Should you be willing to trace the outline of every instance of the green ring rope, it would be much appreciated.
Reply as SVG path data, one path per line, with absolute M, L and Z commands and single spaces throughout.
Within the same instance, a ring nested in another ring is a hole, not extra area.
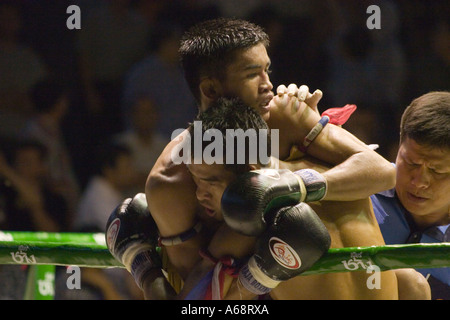
M 113 257 L 107 248 L 105 242 L 105 235 L 102 233 L 62 233 L 30 232 L 0 231 L 0 264 L 46 265 L 59 265 L 64 266 L 75 265 L 81 267 L 93 267 L 97 268 L 118 267 L 125 267 Z
M 103 268 L 116 267 L 121 268 L 125 267 L 111 255 L 106 246 L 103 233 L 94 234 L 90 233 L 56 233 L 34 232 L 14 232 L 0 231 L 0 264 L 45 265 L 53 265 Z M 319 274 L 337 272 L 365 271 L 371 265 L 377 266 L 381 271 L 400 268 L 433 268 L 450 267 L 450 243 L 436 243 L 432 244 L 411 244 L 362 247 L 333 248 L 312 267 L 302 275 Z

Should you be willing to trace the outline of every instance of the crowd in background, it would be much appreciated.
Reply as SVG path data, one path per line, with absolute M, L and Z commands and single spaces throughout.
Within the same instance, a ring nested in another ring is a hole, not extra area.
M 269 55 L 272 61 L 271 80 L 275 88 L 281 84 L 307 84 L 312 90 L 321 89 L 324 93 L 319 110 L 355 103 L 358 108 L 345 126 L 367 144 L 380 144 L 378 151 L 390 161 L 394 161 L 397 147 L 399 118 L 405 107 L 413 98 L 430 91 L 450 89 L 450 7 L 447 0 L 352 1 L 340 0 L 319 1 L 309 0 L 143 0 L 67 1 L 33 0 L 0 1 L 0 230 L 64 232 L 69 231 L 102 232 L 110 212 L 124 197 L 143 191 L 147 174 L 175 130 L 186 126 L 197 113 L 196 103 L 184 80 L 178 58 L 178 44 L 183 31 L 199 21 L 221 16 L 243 18 L 263 26 L 270 38 Z M 114 295 L 94 290 L 82 297 L 140 298 L 131 285 Z M 81 9 L 81 29 L 68 29 L 66 8 L 74 3 Z M 365 11 L 373 3 L 381 9 L 381 29 L 369 29 L 366 24 L 370 14 Z M 101 279 L 102 275 L 91 277 L 85 271 L 87 287 L 110 288 L 107 280 L 90 283 L 90 279 Z

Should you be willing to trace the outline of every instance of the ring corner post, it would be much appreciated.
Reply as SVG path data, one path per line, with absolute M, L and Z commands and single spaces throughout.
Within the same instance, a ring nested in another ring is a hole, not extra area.
M 55 295 L 55 265 L 30 265 L 26 286 L 24 297 L 24 300 L 53 300 Z

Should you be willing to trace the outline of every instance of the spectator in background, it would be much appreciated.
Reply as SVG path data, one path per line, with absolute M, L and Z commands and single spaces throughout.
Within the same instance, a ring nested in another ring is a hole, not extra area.
M 67 149 L 66 142 L 62 132 L 63 121 L 68 111 L 68 92 L 64 85 L 53 79 L 46 79 L 35 85 L 32 91 L 32 99 L 36 114 L 28 122 L 24 127 L 21 133 L 22 137 L 36 140 L 43 144 L 48 150 L 47 164 L 47 169 L 49 176 L 49 182 L 52 190 L 65 198 L 69 207 L 71 217 L 73 217 L 75 207 L 79 199 L 80 188 L 77 179 L 76 175 L 73 169 L 71 156 Z
M 132 160 L 131 151 L 125 146 L 113 142 L 109 142 L 103 145 L 98 145 L 96 158 L 97 162 L 97 171 L 91 178 L 81 198 L 76 217 L 74 227 L 74 231 L 79 232 L 104 232 L 107 220 L 112 212 L 120 203 L 125 197 L 125 192 L 129 190 L 135 183 L 136 177 Z M 136 299 L 136 292 L 142 297 L 141 293 L 130 274 L 124 269 L 117 268 L 109 269 L 101 269 L 92 268 L 86 272 L 82 271 L 86 277 L 81 281 L 85 281 L 98 290 L 96 295 L 100 295 L 102 299 Z M 68 293 L 68 298 L 73 294 Z
M 120 99 L 123 77 L 126 71 L 135 63 L 144 57 L 147 48 L 149 28 L 146 21 L 131 8 L 130 0 L 110 0 L 103 2 L 100 6 L 95 6 L 83 16 L 83 25 L 78 34 L 77 44 L 80 68 L 81 80 L 88 112 L 86 121 L 91 121 L 89 130 L 93 130 L 91 135 L 99 140 L 110 138 L 112 134 L 122 131 L 122 116 L 120 108 Z
M 127 127 L 130 126 L 131 109 L 133 104 L 138 98 L 146 97 L 153 101 L 160 118 L 157 124 L 157 131 L 170 141 L 173 130 L 180 128 L 186 128 L 189 122 L 195 115 L 197 109 L 195 101 L 184 78 L 179 61 L 179 56 L 178 51 L 181 34 L 181 29 L 174 25 L 162 25 L 156 29 L 152 37 L 154 42 L 153 46 L 154 48 L 146 58 L 134 65 L 127 74 L 123 90 L 123 112 Z
M 1 201 L 5 218 L 1 226 L 2 229 L 16 231 L 39 231 L 54 232 L 67 231 L 67 204 L 64 198 L 52 191 L 51 187 L 48 185 L 46 159 L 48 154 L 46 147 L 37 141 L 25 140 L 13 144 L 8 158 L 0 154 Z
M 169 141 L 167 138 L 162 136 L 156 129 L 157 124 L 160 119 L 158 112 L 153 101 L 149 98 L 144 96 L 136 100 L 131 106 L 130 115 L 131 125 L 129 129 L 115 136 L 114 140 L 121 144 L 126 145 L 130 149 L 134 168 L 137 170 L 137 181 L 126 194 L 133 197 L 136 193 L 143 192 L 148 174 L 159 156 Z
M 134 9 L 146 22 L 150 29 L 149 30 L 150 32 L 159 22 L 160 16 L 168 2 L 167 0 L 135 0 L 133 5 Z
M 21 37 L 22 23 L 22 14 L 20 6 L 16 1 L 1 1 L 0 4 L 0 134 L 9 137 L 16 137 L 21 127 L 32 113 L 32 104 L 29 97 L 30 91 L 35 84 L 46 76 L 48 72 L 47 68 L 33 49 L 23 42 Z
M 426 92 L 437 90 L 446 90 L 450 89 L 450 22 L 442 19 L 437 19 L 432 23 L 432 27 L 428 29 L 429 31 L 422 41 L 424 41 L 425 46 L 424 51 L 413 57 L 413 63 L 410 72 L 412 84 L 411 84 L 416 93 L 420 95 Z M 427 72 L 427 76 L 422 75 L 425 69 Z
M 402 42 L 405 47 L 405 52 L 409 63 L 408 74 L 407 98 L 402 105 L 407 105 L 410 101 L 410 97 L 417 97 L 431 91 L 436 91 L 449 90 L 450 86 L 450 25 L 449 27 L 450 7 L 448 1 L 442 0 L 431 1 L 417 0 L 403 0 L 396 2 L 400 5 L 401 11 Z M 426 76 L 423 74 L 426 69 Z
M 91 178 L 81 197 L 75 219 L 74 227 L 75 231 L 82 232 L 88 230 L 91 232 L 104 232 L 107 220 L 112 212 L 116 207 L 125 197 L 125 192 L 136 182 L 136 173 L 135 173 L 130 149 L 122 145 L 115 143 L 107 143 L 99 146 L 93 151 L 96 155 L 97 171 Z
M 267 50 L 271 59 L 271 66 L 272 72 L 269 78 L 276 89 L 280 84 L 299 83 L 308 83 L 310 87 L 323 87 L 326 79 L 326 73 L 328 66 L 323 43 L 330 33 L 329 28 L 330 21 L 329 9 L 325 1 L 305 0 L 301 1 L 293 0 L 280 0 L 278 1 L 260 1 L 258 6 L 249 11 L 247 19 L 263 27 L 270 39 L 270 45 Z M 328 98 L 325 94 L 323 102 Z
M 61 196 L 54 193 L 48 185 L 46 159 L 48 153 L 45 147 L 38 142 L 31 140 L 2 139 L 1 143 L 0 160 L 0 230 L 54 232 L 67 231 L 67 219 L 68 215 L 67 204 Z M 25 265 L 0 265 L 0 300 L 20 300 L 24 298 L 29 268 Z
M 328 1 L 333 13 L 332 17 L 335 31 L 326 43 L 327 53 L 330 62 L 327 89 L 332 105 L 338 107 L 349 103 L 358 105 L 358 112 L 346 123 L 345 128 L 359 137 L 367 144 L 376 143 L 380 145 L 379 151 L 383 156 L 388 157 L 389 146 L 392 140 L 388 133 L 395 131 L 401 113 L 397 106 L 402 104 L 407 69 L 403 47 L 400 42 L 399 31 L 399 17 L 396 4 L 392 1 L 384 0 L 372 2 L 364 0 L 356 3 L 343 1 Z M 381 29 L 368 29 L 366 24 L 368 16 L 366 10 L 372 4 L 377 4 L 381 11 Z M 366 126 L 365 118 L 370 118 L 376 125 L 376 130 L 369 131 Z

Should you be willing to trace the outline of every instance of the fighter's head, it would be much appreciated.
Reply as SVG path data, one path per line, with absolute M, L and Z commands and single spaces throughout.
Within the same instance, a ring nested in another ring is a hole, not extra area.
M 450 92 L 430 92 L 413 100 L 411 104 L 406 108 L 401 118 L 400 133 L 400 143 L 396 161 L 397 169 L 396 192 L 402 204 L 413 216 L 416 222 L 427 221 L 440 221 L 441 218 L 448 219 L 450 208 L 450 199 L 448 195 L 450 191 Z
M 197 119 L 189 128 L 191 136 L 199 134 L 203 137 L 200 152 L 196 154 L 194 139 L 191 139 L 191 163 L 187 166 L 197 186 L 196 194 L 200 204 L 204 206 L 207 214 L 218 219 L 222 219 L 220 201 L 225 188 L 241 174 L 248 171 L 262 167 L 266 165 L 265 161 L 271 158 L 261 159 L 262 154 L 269 156 L 272 150 L 272 139 L 266 123 L 256 111 L 237 98 L 230 99 L 224 98 L 219 98 L 208 109 L 198 115 Z M 201 156 L 199 160 L 196 155 Z
M 272 97 L 271 93 L 272 85 L 267 74 L 269 70 L 270 62 L 266 49 L 269 44 L 268 36 L 261 27 L 244 20 L 222 18 L 202 22 L 194 26 L 183 35 L 179 51 L 186 80 L 194 96 L 200 104 L 200 108 L 209 106 L 211 102 L 221 96 L 232 97 L 236 96 L 241 98 L 249 105 L 255 108 L 266 106 Z
M 196 150 L 196 144 L 191 142 L 191 149 L 192 163 L 216 163 L 223 164 L 225 170 L 227 170 L 237 175 L 241 174 L 257 167 L 262 167 L 268 165 L 273 147 L 276 147 L 277 140 L 272 147 L 272 141 L 271 133 L 266 122 L 262 118 L 254 109 L 247 105 L 240 98 L 226 98 L 220 97 L 208 109 L 198 115 L 194 123 L 190 124 L 189 129 L 191 136 L 195 138 L 196 135 L 200 134 L 202 138 L 201 153 Z M 201 159 L 194 159 L 197 155 L 201 156 Z

